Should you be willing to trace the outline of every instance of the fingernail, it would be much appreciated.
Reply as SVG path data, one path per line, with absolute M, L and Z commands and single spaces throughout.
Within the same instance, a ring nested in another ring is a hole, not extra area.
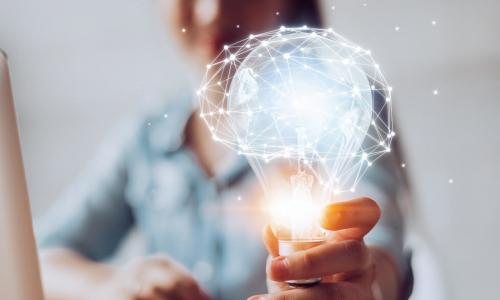
M 284 256 L 280 256 L 275 258 L 274 258 L 271 263 L 271 268 L 272 274 L 275 279 L 280 279 L 284 278 L 288 275 L 289 269 L 289 264 L 288 259 Z

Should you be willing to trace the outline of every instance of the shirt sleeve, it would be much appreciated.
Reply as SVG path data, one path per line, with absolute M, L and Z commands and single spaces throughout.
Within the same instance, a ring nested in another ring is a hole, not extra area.
M 128 179 L 127 161 L 136 131 L 130 123 L 119 128 L 106 141 L 100 148 L 95 158 L 90 163 L 83 174 L 43 216 L 37 221 L 36 231 L 38 243 L 41 248 L 54 247 L 65 247 L 78 252 L 84 256 L 94 260 L 102 260 L 114 252 L 133 224 L 134 220 L 131 208 L 126 200 L 126 188 Z

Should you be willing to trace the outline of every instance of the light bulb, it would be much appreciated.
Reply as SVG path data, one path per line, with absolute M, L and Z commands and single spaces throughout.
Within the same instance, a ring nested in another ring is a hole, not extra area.
M 278 30 L 251 36 L 224 49 L 209 66 L 202 85 L 198 91 L 201 113 L 215 140 L 223 143 L 247 158 L 262 186 L 269 203 L 274 231 L 278 237 L 280 254 L 284 255 L 319 245 L 327 238 L 328 233 L 319 226 L 319 213 L 322 207 L 341 193 L 353 191 L 365 171 L 379 157 L 390 150 L 391 141 L 395 134 L 392 129 L 391 108 L 391 90 L 380 71 L 380 66 L 372 59 L 370 51 L 361 48 L 329 29 L 293 28 L 282 27 Z M 297 285 L 318 282 L 320 277 L 290 282 Z

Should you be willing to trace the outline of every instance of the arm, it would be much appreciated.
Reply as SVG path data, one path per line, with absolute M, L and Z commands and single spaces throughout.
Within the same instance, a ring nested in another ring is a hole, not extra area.
M 41 251 L 40 257 L 43 281 L 45 295 L 46 299 L 92 299 L 91 294 L 97 290 L 101 289 L 101 286 L 110 279 L 113 273 L 112 268 L 104 264 L 93 262 L 74 251 L 66 248 L 52 248 Z
M 187 270 L 166 256 L 157 255 L 137 258 L 119 267 L 112 267 L 98 261 L 111 255 L 134 223 L 132 210 L 127 201 L 126 188 L 128 184 L 128 172 L 129 150 L 135 150 L 134 144 L 140 140 L 133 135 L 128 137 L 133 130 L 125 128 L 116 134 L 109 144 L 104 146 L 85 177 L 80 180 L 45 217 L 39 236 L 41 248 L 41 265 L 46 298 L 50 300 L 75 299 L 139 299 L 143 300 L 172 299 L 186 300 L 191 299 L 205 300 L 209 299 Z
M 89 300 L 87 293 L 104 280 L 110 277 L 112 271 L 110 267 L 97 262 L 112 254 L 134 222 L 132 212 L 125 198 L 125 190 L 127 183 L 127 156 L 133 137 L 129 128 L 121 128 L 99 150 L 95 159 L 91 162 L 81 178 L 75 183 L 68 190 L 40 221 L 37 227 L 37 236 L 40 247 L 42 274 L 45 292 L 47 299 L 75 299 L 76 294 Z
M 202 290 L 187 270 L 167 257 L 160 255 L 135 259 L 121 267 L 114 268 L 101 263 L 93 262 L 71 250 L 62 249 L 51 249 L 44 252 L 41 257 L 44 280 L 45 295 L 46 299 L 61 300 L 67 299 L 76 300 L 85 300 L 89 299 L 98 300 L 118 299 L 129 300 L 165 300 L 172 299 L 189 300 L 193 299 L 202 300 L 210 300 L 209 296 Z

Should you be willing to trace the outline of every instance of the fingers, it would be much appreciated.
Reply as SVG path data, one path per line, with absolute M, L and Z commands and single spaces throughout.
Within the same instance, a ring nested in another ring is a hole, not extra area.
M 381 214 L 380 208 L 374 200 L 365 197 L 352 200 L 334 203 L 330 204 L 323 209 L 321 218 L 320 220 L 322 227 L 328 230 L 335 231 L 334 237 L 338 240 L 344 240 L 353 239 L 360 240 L 375 226 L 379 219 Z
M 210 298 L 202 290 L 196 281 L 183 266 L 161 256 L 153 256 L 147 260 L 148 268 L 143 271 L 142 277 L 143 287 L 140 293 L 140 299 L 156 300 L 157 299 L 180 300 L 209 300 Z
M 370 255 L 368 249 L 362 242 L 355 240 L 348 240 L 337 242 L 328 242 L 310 249 L 293 253 L 287 256 L 281 256 L 274 258 L 268 266 L 267 271 L 269 278 L 275 281 L 281 281 L 303 279 L 328 276 L 334 274 L 344 272 L 351 272 L 365 269 L 370 263 Z
M 202 289 L 195 280 L 195 279 L 190 276 L 186 274 L 179 273 L 175 277 L 170 279 L 168 283 L 164 283 L 154 282 L 154 289 L 157 294 L 164 295 L 162 299 L 197 300 L 209 300 L 210 298 Z
M 275 257 L 279 255 L 279 251 L 278 240 L 274 234 L 270 225 L 266 225 L 263 230 L 263 239 L 267 250 L 272 257 Z
M 348 282 L 339 282 L 335 283 L 321 284 L 314 287 L 301 289 L 292 289 L 285 291 L 272 294 L 263 295 L 259 295 L 248 298 L 248 300 L 306 300 L 312 299 L 319 300 L 329 300 L 352 299 L 371 299 L 369 290 L 363 288 L 356 284 Z

